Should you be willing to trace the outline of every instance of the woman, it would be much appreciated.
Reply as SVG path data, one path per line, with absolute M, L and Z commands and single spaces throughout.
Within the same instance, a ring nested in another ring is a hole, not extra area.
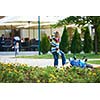
M 62 60 L 62 66 L 65 66 L 66 62 L 66 58 L 64 52 L 59 49 L 60 37 L 60 35 L 58 31 L 56 31 L 56 32 L 52 34 L 51 39 L 49 36 L 51 47 L 51 51 L 53 55 L 54 59 L 54 67 L 58 68 L 56 67 L 58 67 L 58 63 L 59 55 L 61 56 Z

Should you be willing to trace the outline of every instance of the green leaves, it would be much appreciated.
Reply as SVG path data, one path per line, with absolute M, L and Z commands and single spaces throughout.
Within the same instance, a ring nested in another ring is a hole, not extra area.
M 56 27 L 59 26 L 68 25 L 69 24 L 73 24 L 73 23 L 80 26 L 81 25 L 83 25 L 84 27 L 84 25 L 89 23 L 95 25 L 97 25 L 97 27 L 100 23 L 100 16 L 68 16 L 70 17 L 66 17 L 65 19 L 59 21 L 56 25 Z
M 93 51 L 93 44 L 89 31 L 88 27 L 85 27 L 86 29 L 84 33 L 84 41 L 83 45 L 84 43 L 83 49 L 85 53 L 91 53 L 89 52 Z
M 69 46 L 68 33 L 65 25 L 61 39 L 60 45 L 60 49 L 64 52 L 67 53 L 68 52 Z
M 46 34 L 45 33 L 42 37 L 42 39 L 40 45 L 41 51 L 44 55 L 45 54 L 49 51 L 50 51 L 50 44 L 48 38 Z
M 82 68 L 77 67 L 67 68 L 68 67 L 56 69 L 56 68 L 50 66 L 42 68 L 43 67 L 37 67 L 39 66 L 33 67 L 22 64 L 6 64 L 0 63 L 0 82 L 3 83 L 85 83 L 90 82 L 88 83 L 92 82 L 93 83 L 98 82 L 96 83 L 100 82 L 100 68 L 92 70 L 85 68 L 84 69 Z M 11 66 L 13 67 L 10 67 Z
M 71 52 L 74 53 L 80 53 L 82 49 L 81 40 L 80 35 L 77 30 L 76 28 L 75 33 L 72 40 L 71 45 Z

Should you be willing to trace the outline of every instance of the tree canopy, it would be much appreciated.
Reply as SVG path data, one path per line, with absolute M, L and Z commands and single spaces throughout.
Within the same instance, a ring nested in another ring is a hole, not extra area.
M 59 21 L 56 25 L 59 26 L 71 24 L 82 25 L 91 24 L 95 26 L 98 26 L 100 22 L 100 16 L 68 16 L 70 17 L 66 17 L 65 19 Z
M 60 44 L 60 48 L 63 52 L 67 53 L 69 49 L 69 46 L 68 33 L 65 25 L 64 27 L 63 34 L 62 35 Z
M 56 26 L 61 26 L 71 24 L 75 24 L 79 26 L 82 25 L 83 26 L 87 24 L 92 24 L 95 30 L 95 38 L 94 36 L 95 40 L 94 38 L 95 42 L 95 54 L 97 54 L 98 50 L 97 48 L 98 44 L 97 31 L 97 29 L 100 24 L 100 16 L 68 16 L 70 17 L 66 17 L 65 19 L 59 21 L 55 26 L 58 27 Z
M 78 32 L 77 28 L 76 27 L 75 32 L 72 39 L 71 46 L 71 52 L 75 54 L 78 53 L 80 53 L 82 51 L 82 47 L 80 35 Z

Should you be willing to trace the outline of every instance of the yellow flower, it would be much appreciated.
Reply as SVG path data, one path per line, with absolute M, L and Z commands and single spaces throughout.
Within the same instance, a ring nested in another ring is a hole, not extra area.
M 9 73 L 11 73 L 10 69 L 8 72 Z
M 10 64 L 8 64 L 8 67 L 10 67 Z
M 98 70 L 99 71 L 100 73 L 100 70 Z
M 5 71 L 2 71 L 3 74 Z
M 51 83 L 51 79 L 49 79 L 49 83 Z
M 56 82 L 55 78 L 53 81 L 54 82 Z
M 45 83 L 45 80 L 42 80 L 43 83 Z
M 93 73 L 94 76 L 96 76 L 96 73 Z
M 14 70 L 15 73 L 17 73 L 17 70 Z
M 29 66 L 26 64 L 24 64 L 24 66 Z
M 62 67 L 61 66 L 60 70 L 64 71 L 64 68 Z
M 2 63 L 2 66 L 4 66 L 4 63 Z
M 22 67 L 23 65 L 23 67 L 28 65 L 26 64 L 21 64 Z
M 6 70 L 11 71 L 11 69 L 9 68 Z
M 91 72 L 87 73 L 90 75 L 93 73 Z
M 50 78 L 51 77 L 55 79 L 56 77 L 52 74 L 50 74 Z
M 40 80 L 37 80 L 37 83 L 40 83 Z

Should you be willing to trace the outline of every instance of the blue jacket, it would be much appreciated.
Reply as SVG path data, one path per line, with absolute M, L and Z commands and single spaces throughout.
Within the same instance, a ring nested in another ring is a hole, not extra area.
M 84 60 L 81 60 L 77 59 L 79 60 L 71 59 L 70 60 L 70 64 L 73 66 L 84 68 L 86 67 L 86 62 L 82 61 Z

